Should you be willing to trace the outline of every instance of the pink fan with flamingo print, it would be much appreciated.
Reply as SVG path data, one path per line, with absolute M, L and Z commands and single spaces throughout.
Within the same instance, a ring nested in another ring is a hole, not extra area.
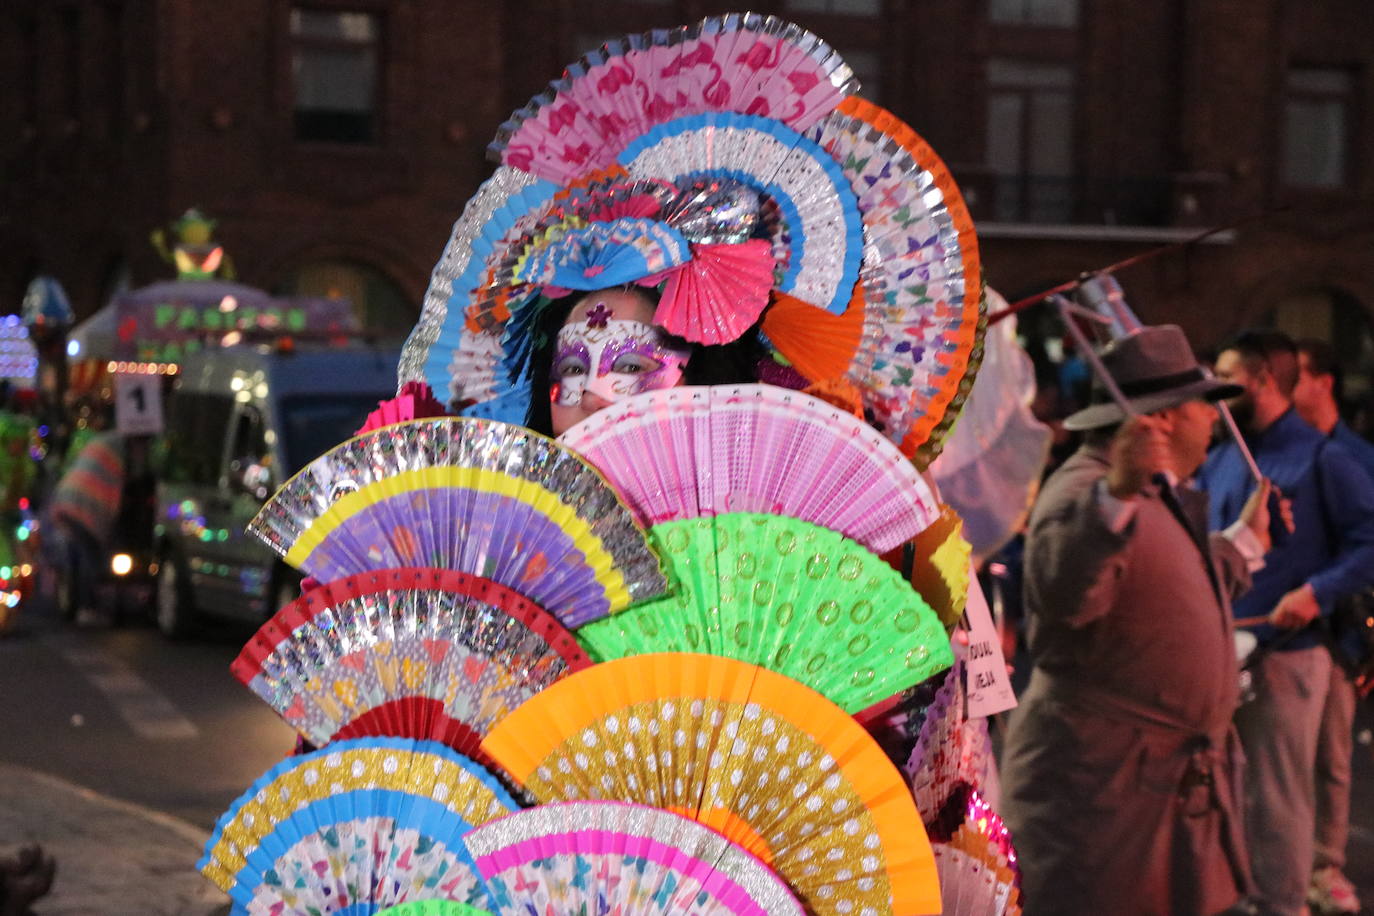
M 694 26 L 635 35 L 609 43 L 568 68 L 564 75 L 504 123 L 488 152 L 503 163 L 565 185 L 592 170 L 610 165 L 629 142 L 671 119 L 709 111 L 732 111 L 774 118 L 802 132 L 828 114 L 840 100 L 858 88 L 851 71 L 836 52 L 814 34 L 775 17 L 748 13 L 709 18 Z

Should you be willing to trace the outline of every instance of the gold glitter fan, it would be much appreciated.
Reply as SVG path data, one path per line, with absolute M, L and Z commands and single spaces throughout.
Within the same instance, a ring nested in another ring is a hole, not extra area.
M 608 662 L 572 675 L 528 700 L 487 735 L 482 750 L 539 802 L 594 799 L 632 801 L 674 811 L 708 825 L 774 868 L 814 914 L 894 913 L 903 916 L 940 911 L 940 896 L 933 855 L 911 796 L 894 766 L 858 723 L 818 693 L 786 677 L 752 665 L 714 656 L 670 653 L 639 656 Z

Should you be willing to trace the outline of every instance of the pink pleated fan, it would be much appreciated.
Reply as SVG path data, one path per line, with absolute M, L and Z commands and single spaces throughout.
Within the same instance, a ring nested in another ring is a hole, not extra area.
M 737 339 L 756 321 L 767 305 L 774 280 L 774 263 L 770 241 L 755 239 L 737 244 L 701 244 L 692 246 L 692 260 L 668 274 L 653 321 L 671 333 L 692 341 L 709 345 L 723 344 Z
M 939 517 L 940 507 L 923 479 L 896 446 L 858 418 L 807 394 L 766 385 L 689 386 L 648 392 L 618 402 L 569 429 L 560 441 L 589 460 L 610 482 L 643 525 L 734 512 L 758 512 L 793 517 L 840 533 L 881 554 L 907 541 Z
M 497 916 L 523 916 L 527 914 L 689 914 L 696 916 L 801 916 L 805 911 L 785 882 L 766 865 L 713 830 L 677 814 L 643 805 L 614 801 L 578 801 L 540 805 L 490 822 L 490 828 L 471 832 L 465 839 L 488 888 Z
M 503 163 L 564 185 L 591 171 L 611 165 L 620 151 L 651 128 L 677 118 L 710 111 L 738 111 L 776 119 L 801 132 L 827 115 L 842 99 L 858 89 L 851 70 L 834 50 L 812 33 L 777 18 L 755 14 L 735 14 L 707 19 L 700 24 L 633 36 L 607 44 L 575 64 L 504 124 L 488 151 Z

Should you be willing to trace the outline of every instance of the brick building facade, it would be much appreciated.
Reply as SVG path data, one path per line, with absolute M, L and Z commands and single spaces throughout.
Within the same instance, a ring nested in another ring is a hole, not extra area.
M 80 315 L 93 312 L 118 282 L 141 284 L 171 274 L 147 243 L 148 232 L 195 204 L 220 219 L 219 232 L 244 281 L 279 291 L 343 291 L 361 301 L 369 324 L 404 329 L 413 322 L 429 273 L 465 200 L 489 170 L 482 149 L 500 122 L 579 53 L 616 34 L 683 22 L 730 7 L 701 0 L 529 0 L 521 4 L 463 0 L 225 0 L 217 5 L 160 0 L 11 0 L 0 15 L 0 295 L 13 311 L 29 278 L 42 271 L 60 278 Z M 1208 242 L 1149 260 L 1117 274 L 1147 321 L 1177 321 L 1205 348 L 1245 323 L 1270 319 L 1293 331 L 1338 338 L 1348 359 L 1374 366 L 1368 327 L 1374 296 L 1374 122 L 1364 115 L 1374 91 L 1374 37 L 1363 0 L 760 0 L 749 7 L 787 17 L 818 32 L 847 56 L 871 96 L 910 122 L 944 156 L 972 200 L 991 284 L 1013 299 L 1212 226 L 1241 222 Z

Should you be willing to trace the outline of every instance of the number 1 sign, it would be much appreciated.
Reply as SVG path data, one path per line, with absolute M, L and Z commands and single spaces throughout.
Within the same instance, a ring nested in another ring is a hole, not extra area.
M 120 434 L 128 436 L 159 434 L 163 428 L 162 405 L 162 376 L 150 374 L 131 374 L 119 373 L 114 376 L 115 412 L 115 428 Z

